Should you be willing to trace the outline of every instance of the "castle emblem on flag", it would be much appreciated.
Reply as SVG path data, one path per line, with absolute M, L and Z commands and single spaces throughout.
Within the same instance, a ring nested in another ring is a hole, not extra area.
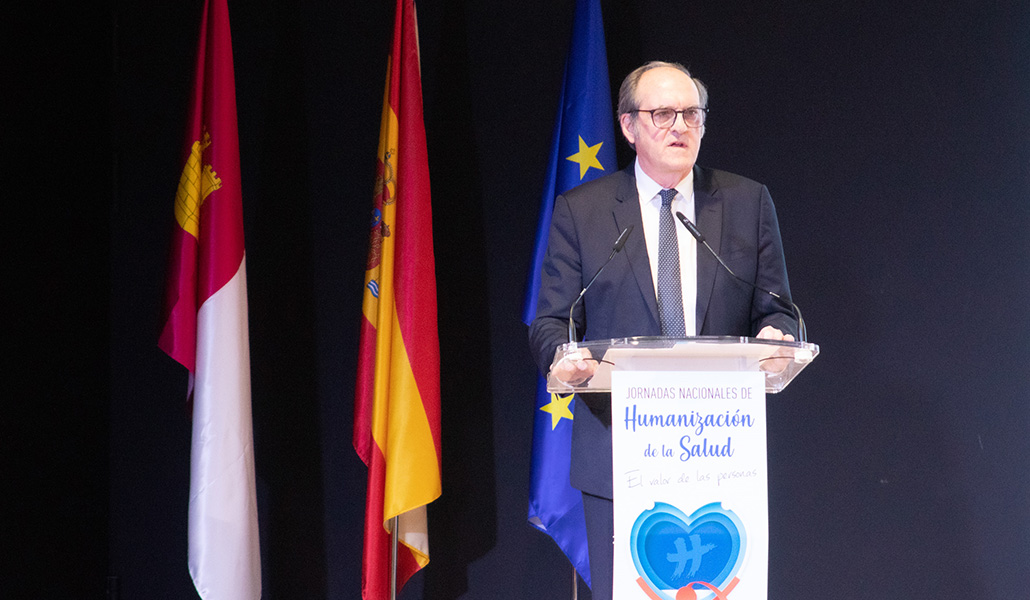
M 199 214 L 200 208 L 207 196 L 220 188 L 222 184 L 211 164 L 203 164 L 203 153 L 211 144 L 211 135 L 205 131 L 202 140 L 193 142 L 189 156 L 186 161 L 180 179 L 175 199 L 174 208 L 175 217 L 181 228 L 195 238 L 199 237 Z

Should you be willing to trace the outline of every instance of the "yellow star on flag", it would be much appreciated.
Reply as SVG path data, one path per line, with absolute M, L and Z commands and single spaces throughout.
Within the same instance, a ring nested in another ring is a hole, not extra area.
M 598 160 L 597 155 L 604 142 L 600 142 L 593 146 L 588 146 L 581 136 L 579 136 L 579 152 L 568 157 L 567 160 L 580 164 L 580 179 L 582 180 L 588 169 L 592 167 L 604 171 L 602 164 Z
M 569 408 L 570 404 L 574 398 L 574 394 L 570 394 L 566 396 L 560 396 L 556 393 L 552 393 L 550 403 L 540 407 L 540 410 L 551 414 L 552 420 L 552 431 L 563 417 L 573 421 L 573 415 Z

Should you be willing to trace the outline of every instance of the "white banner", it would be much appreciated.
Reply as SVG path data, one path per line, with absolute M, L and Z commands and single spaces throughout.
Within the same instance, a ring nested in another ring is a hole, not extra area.
M 614 502 L 614 597 L 622 599 L 681 600 L 767 600 L 768 526 L 765 383 L 762 372 L 687 372 L 615 371 L 612 375 L 613 490 Z

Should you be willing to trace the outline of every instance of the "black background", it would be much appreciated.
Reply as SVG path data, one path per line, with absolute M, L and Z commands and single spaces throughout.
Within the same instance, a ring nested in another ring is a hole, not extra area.
M 1018 2 L 663 2 L 602 1 L 613 89 L 631 69 L 650 59 L 680 60 L 709 85 L 711 114 L 699 162 L 766 182 L 777 204 L 793 292 L 823 353 L 786 392 L 769 398 L 770 598 L 1028 598 L 1030 542 L 1030 317 L 1030 180 L 1030 9 Z M 183 402 L 186 372 L 156 348 L 172 201 L 177 183 L 201 3 L 158 0 L 11 11 L 3 20 L 4 337 L 3 482 L 10 502 L 1 518 L 5 598 L 103 598 L 114 576 L 122 599 L 194 598 L 185 563 L 190 422 Z M 358 323 L 382 92 L 394 7 L 392 2 L 257 2 L 231 2 L 248 257 L 255 439 L 265 598 L 358 598 L 365 470 L 350 445 Z M 520 313 L 573 9 L 571 1 L 419 3 L 424 101 L 433 195 L 442 358 L 444 496 L 430 507 L 432 562 L 404 591 L 403 598 L 568 598 L 572 572 L 552 541 L 525 523 L 535 376 Z M 632 158 L 620 141 L 620 167 Z

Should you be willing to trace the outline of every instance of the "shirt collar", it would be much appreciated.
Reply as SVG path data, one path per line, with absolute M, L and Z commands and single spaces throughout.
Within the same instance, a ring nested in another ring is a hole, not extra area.
M 638 159 L 636 159 L 634 168 L 638 193 L 642 203 L 649 202 L 655 198 L 663 188 L 642 170 Z M 688 173 L 675 187 L 679 194 L 688 200 L 693 196 L 693 168 Z

